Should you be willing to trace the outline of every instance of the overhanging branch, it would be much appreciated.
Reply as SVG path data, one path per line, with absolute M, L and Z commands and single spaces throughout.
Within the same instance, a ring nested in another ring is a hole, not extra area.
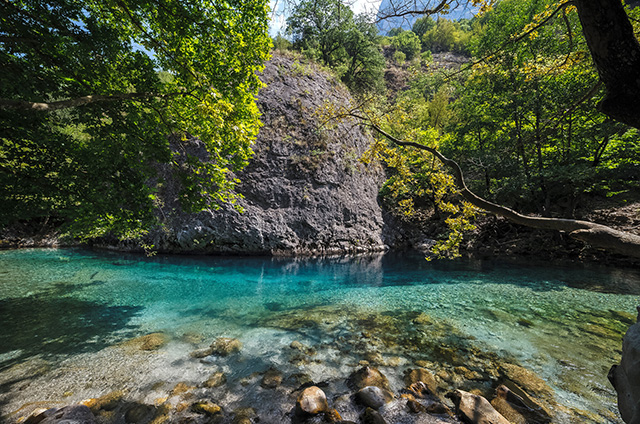
M 407 147 L 412 147 L 429 152 L 433 155 L 452 171 L 461 196 L 467 201 L 477 207 L 486 211 L 505 218 L 517 224 L 537 229 L 561 231 L 567 233 L 573 238 L 580 240 L 593 246 L 627 256 L 640 258 L 640 236 L 635 234 L 616 230 L 607 226 L 586 221 L 556 218 L 535 217 L 524 215 L 504 206 L 493 203 L 477 195 L 468 189 L 465 182 L 463 173 L 457 162 L 444 156 L 441 152 L 434 148 L 417 143 L 398 139 L 367 119 L 354 113 L 349 114 L 360 120 L 379 134 L 383 136 L 396 145 Z
M 17 109 L 26 110 L 47 111 L 47 112 L 75 107 L 83 106 L 91 103 L 115 101 L 140 100 L 144 100 L 154 98 L 160 98 L 184 95 L 188 95 L 188 93 L 173 93 L 167 94 L 143 93 L 122 93 L 124 94 L 104 95 L 90 95 L 66 100 L 51 102 L 33 102 L 22 100 L 8 99 L 0 98 L 0 109 Z

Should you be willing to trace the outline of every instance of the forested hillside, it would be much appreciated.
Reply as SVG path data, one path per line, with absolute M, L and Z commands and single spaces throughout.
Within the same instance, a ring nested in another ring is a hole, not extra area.
M 332 68 L 361 100 L 356 109 L 361 118 L 400 139 L 430 146 L 461 165 L 469 189 L 485 199 L 526 214 L 548 217 L 602 220 L 604 215 L 611 214 L 620 228 L 637 232 L 640 214 L 637 204 L 640 184 L 640 144 L 638 130 L 598 112 L 596 106 L 606 93 L 584 39 L 576 9 L 570 6 L 558 8 L 552 1 L 501 1 L 492 10 L 468 20 L 433 19 L 428 16 L 416 20 L 411 31 L 391 29 L 386 37 L 366 30 L 362 18 L 340 13 L 343 21 L 338 24 L 319 18 L 341 4 L 327 0 L 322 8 L 310 8 L 311 2 L 304 2 L 295 11 L 308 19 L 295 15 L 290 21 L 289 29 L 294 48 Z M 471 216 L 478 216 L 476 210 L 455 200 L 453 181 L 432 156 L 411 148 L 400 148 L 382 141 L 371 154 L 387 164 L 389 178 L 380 193 L 388 206 L 407 218 L 429 215 L 448 220 L 452 232 L 443 246 L 449 253 L 461 239 L 460 231 L 472 229 Z M 512 240 L 523 239 L 517 227 L 492 222 L 490 231 L 501 238 L 500 227 L 515 234 Z M 342 47 L 357 39 L 365 46 L 379 46 L 358 49 Z M 531 246 L 512 244 L 507 237 L 503 242 L 522 252 Z M 375 83 L 383 65 L 386 86 Z M 349 66 L 361 62 L 361 73 L 354 73 Z M 355 84 L 353 75 L 373 82 Z M 627 9 L 631 17 L 638 15 L 638 9 Z M 482 228 L 483 242 L 491 244 Z M 285 48 L 284 40 L 276 40 L 276 45 Z

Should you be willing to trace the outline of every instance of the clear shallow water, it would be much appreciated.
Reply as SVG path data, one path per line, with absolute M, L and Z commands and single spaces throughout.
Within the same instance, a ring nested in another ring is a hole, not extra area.
M 124 384 L 140 398 L 148 397 L 154 382 L 181 377 L 195 381 L 217 368 L 240 381 L 274 366 L 286 373 L 305 372 L 316 381 L 346 378 L 360 360 L 375 357 L 398 390 L 401 386 L 402 371 L 420 361 L 428 361 L 434 373 L 465 364 L 471 353 L 460 359 L 460 352 L 479 352 L 477 364 L 503 360 L 521 364 L 538 374 L 554 389 L 557 402 L 563 406 L 593 412 L 592 422 L 617 422 L 614 392 L 605 378 L 610 365 L 618 361 L 623 333 L 634 320 L 636 305 L 640 304 L 640 272 L 629 270 L 472 261 L 428 262 L 418 256 L 402 255 L 366 258 L 297 260 L 263 258 L 145 257 L 71 249 L 49 250 L 0 251 L 0 385 L 2 414 L 6 416 L 25 403 L 52 398 L 51 392 L 60 391 L 69 403 Z M 112 355 L 110 347 L 130 338 L 153 332 L 164 332 L 173 340 L 144 364 Z M 189 352 L 221 336 L 239 338 L 243 343 L 243 360 L 225 360 L 210 364 L 189 360 Z M 77 372 L 98 361 L 104 367 L 122 368 L 122 373 L 130 375 L 133 368 L 140 371 L 138 377 L 126 379 L 115 372 L 102 383 L 73 382 L 95 371 Z M 312 361 L 296 361 L 288 347 L 294 339 L 319 351 Z M 24 378 L 17 370 L 30 368 L 35 361 L 46 361 L 48 370 Z M 454 379 L 447 382 L 451 387 L 478 384 Z M 232 393 L 220 394 L 220 401 L 234 402 Z M 23 382 L 37 378 L 38 383 L 25 387 Z M 140 372 L 152 363 L 154 368 Z

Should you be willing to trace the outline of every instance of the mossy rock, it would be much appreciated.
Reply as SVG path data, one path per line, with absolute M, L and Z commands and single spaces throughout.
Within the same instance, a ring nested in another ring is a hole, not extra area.
M 223 356 L 228 356 L 234 353 L 239 352 L 242 348 L 242 343 L 238 339 L 234 338 L 228 338 L 222 337 L 217 339 L 211 344 L 210 348 L 212 354 Z
M 214 373 L 203 383 L 203 386 L 209 388 L 213 388 L 221 386 L 225 384 L 226 382 L 226 376 L 223 372 L 219 371 Z
M 100 410 L 111 411 L 117 408 L 122 401 L 126 393 L 124 390 L 116 390 L 118 391 L 113 391 L 101 397 L 97 398 L 93 398 L 82 401 L 81 404 L 89 407 L 94 414 L 98 413 Z
M 209 416 L 213 416 L 222 412 L 222 408 L 218 405 L 209 401 L 199 401 L 193 404 L 192 404 L 191 408 L 194 412 L 199 413 L 205 414 Z
M 131 339 L 124 342 L 119 345 L 126 348 L 130 348 L 137 349 L 144 351 L 154 351 L 165 345 L 169 340 L 169 338 L 166 334 L 157 332 L 159 333 L 152 333 Z

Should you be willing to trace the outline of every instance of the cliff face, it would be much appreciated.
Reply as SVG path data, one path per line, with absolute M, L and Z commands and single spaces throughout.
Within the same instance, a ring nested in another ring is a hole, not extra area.
M 193 214 L 181 212 L 175 200 L 176 182 L 165 173 L 166 187 L 162 194 L 164 229 L 151 232 L 148 241 L 161 252 L 176 252 L 267 254 L 283 254 L 288 255 L 354 253 L 385 250 L 382 236 L 383 218 L 376 197 L 384 176 L 380 168 L 363 166 L 358 160 L 371 142 L 370 136 L 352 122 L 342 122 L 329 128 L 322 127 L 317 111 L 327 103 L 343 106 L 351 101 L 350 95 L 335 78 L 296 59 L 276 54 L 268 64 L 261 78 L 266 85 L 259 93 L 258 102 L 264 124 L 254 147 L 255 154 L 248 166 L 237 177 L 242 181 L 236 190 L 244 196 L 238 203 L 244 210 L 243 214 L 228 205 L 218 210 L 212 209 Z M 181 147 L 200 158 L 206 153 L 197 139 L 191 139 Z

